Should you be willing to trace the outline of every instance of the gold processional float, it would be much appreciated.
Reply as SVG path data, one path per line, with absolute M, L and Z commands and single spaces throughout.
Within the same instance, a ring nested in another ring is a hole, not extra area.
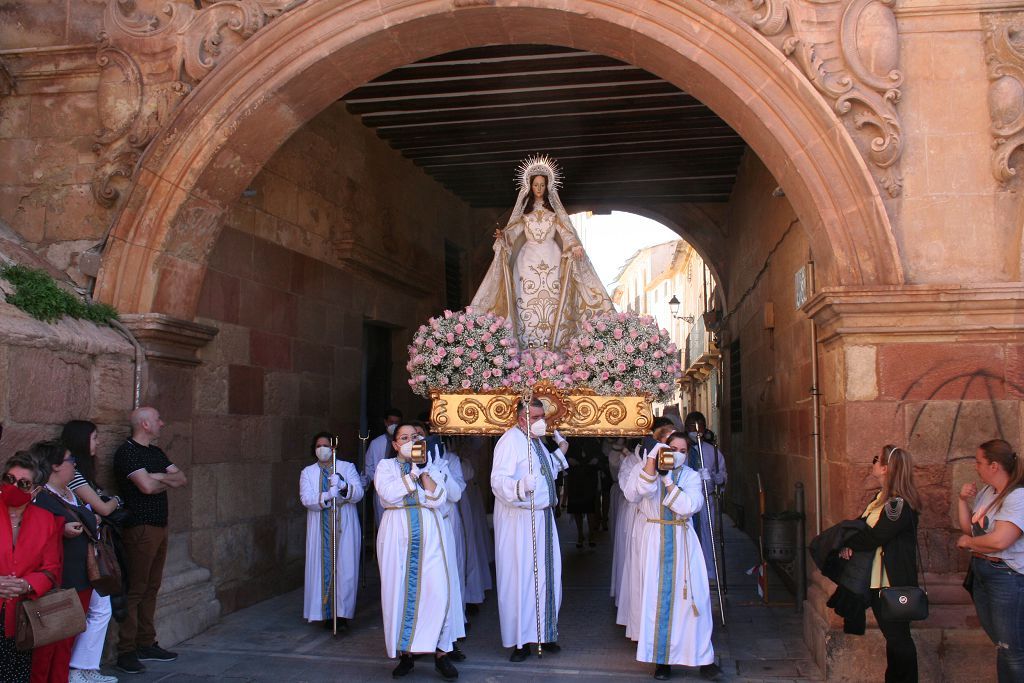
M 616 312 L 559 198 L 560 169 L 551 157 L 537 156 L 524 160 L 517 171 L 518 196 L 505 228 L 495 232 L 494 258 L 470 306 L 460 311 L 446 311 L 419 328 L 409 348 L 409 385 L 415 393 L 432 401 L 431 424 L 436 433 L 455 435 L 500 435 L 516 424 L 515 407 L 522 396 L 532 396 L 544 403 L 546 423 L 567 436 L 639 436 L 649 432 L 653 420 L 652 401 L 670 402 L 680 373 L 677 350 L 651 316 Z

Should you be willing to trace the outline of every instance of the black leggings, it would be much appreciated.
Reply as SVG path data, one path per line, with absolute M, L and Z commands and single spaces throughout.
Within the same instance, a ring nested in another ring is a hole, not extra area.
M 909 621 L 886 621 L 880 618 L 877 608 L 873 603 L 872 609 L 881 631 L 886 641 L 886 655 L 887 665 L 885 675 L 885 683 L 918 683 L 918 668 L 916 647 L 911 634 Z

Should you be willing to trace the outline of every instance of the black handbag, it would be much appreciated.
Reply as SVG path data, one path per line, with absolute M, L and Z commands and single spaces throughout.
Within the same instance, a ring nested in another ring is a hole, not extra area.
M 926 583 L 924 588 L 916 586 L 886 587 L 879 590 L 874 607 L 878 618 L 882 620 L 896 622 L 925 620 L 928 616 L 929 609 Z M 916 522 L 914 528 L 915 541 L 917 545 L 917 565 L 924 584 L 924 573 L 921 564 L 921 556 Z M 881 563 L 884 571 L 884 547 L 881 551 Z

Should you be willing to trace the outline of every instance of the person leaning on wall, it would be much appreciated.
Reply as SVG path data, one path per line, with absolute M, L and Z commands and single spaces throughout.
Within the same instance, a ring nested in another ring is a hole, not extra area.
M 1005 440 L 995 439 L 981 444 L 975 452 L 975 468 L 984 485 L 980 490 L 974 483 L 963 484 L 958 497 L 958 522 L 963 535 L 958 539 L 957 547 L 971 551 L 970 569 L 965 585 L 972 594 L 981 625 L 996 646 L 998 683 L 1024 682 L 1024 534 L 1024 466 L 1018 453 Z

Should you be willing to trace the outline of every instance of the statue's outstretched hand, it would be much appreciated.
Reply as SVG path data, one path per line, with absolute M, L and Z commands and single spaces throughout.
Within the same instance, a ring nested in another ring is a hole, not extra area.
M 580 260 L 582 258 L 584 251 L 582 246 L 577 245 L 571 249 L 571 253 L 572 257 L 576 260 Z

